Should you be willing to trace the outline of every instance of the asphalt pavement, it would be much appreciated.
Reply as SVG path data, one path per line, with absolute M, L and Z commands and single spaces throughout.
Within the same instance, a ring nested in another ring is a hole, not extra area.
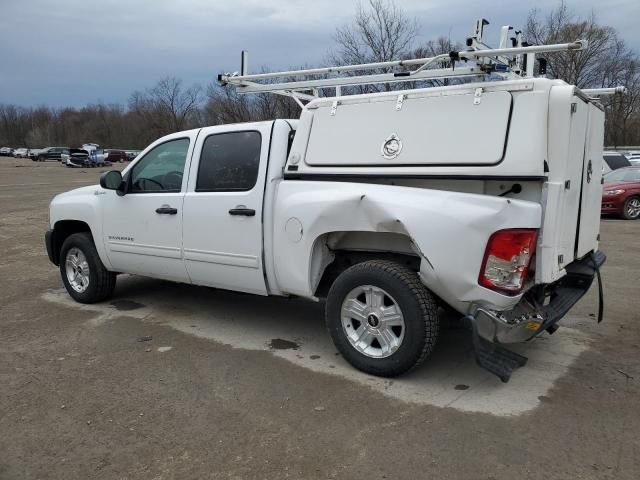
M 640 479 L 640 324 L 638 287 L 640 283 L 640 223 L 607 218 L 602 222 L 601 247 L 609 257 L 603 269 L 606 308 L 604 323 L 596 325 L 597 300 L 593 289 L 571 312 L 554 335 L 545 334 L 516 350 L 530 358 L 507 385 L 475 365 L 468 332 L 453 318 L 443 317 L 443 331 L 433 356 L 411 374 L 395 379 L 379 379 L 354 370 L 337 353 L 323 325 L 323 304 L 294 299 L 266 298 L 125 275 L 120 276 L 113 300 L 88 307 L 73 302 L 64 291 L 57 268 L 48 262 L 42 238 L 48 222 L 48 203 L 56 193 L 95 183 L 103 169 L 70 169 L 53 162 L 0 158 L 0 425 L 0 479 L 138 479 L 317 479 L 420 479 Z

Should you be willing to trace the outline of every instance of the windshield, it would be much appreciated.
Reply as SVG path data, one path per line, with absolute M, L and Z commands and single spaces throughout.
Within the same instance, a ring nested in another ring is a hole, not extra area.
M 624 168 L 610 172 L 604 175 L 604 180 L 607 182 L 632 181 L 640 181 L 640 169 L 637 168 L 629 169 Z

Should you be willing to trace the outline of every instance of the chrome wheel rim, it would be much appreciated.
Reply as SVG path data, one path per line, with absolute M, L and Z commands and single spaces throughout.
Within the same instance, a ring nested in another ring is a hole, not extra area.
M 341 322 L 343 330 L 352 347 L 365 356 L 373 358 L 385 358 L 395 353 L 401 345 L 404 337 L 405 325 L 403 314 L 397 302 L 384 290 L 378 287 L 370 285 L 363 285 L 355 288 L 347 294 L 342 304 L 341 311 Z
M 86 257 L 82 251 L 75 247 L 70 249 L 67 253 L 65 261 L 65 268 L 67 279 L 70 285 L 76 292 L 81 293 L 87 290 L 89 283 L 89 279 L 90 269 Z
M 640 216 L 640 199 L 634 198 L 628 202 L 627 207 L 627 215 L 632 218 L 636 218 L 636 217 Z

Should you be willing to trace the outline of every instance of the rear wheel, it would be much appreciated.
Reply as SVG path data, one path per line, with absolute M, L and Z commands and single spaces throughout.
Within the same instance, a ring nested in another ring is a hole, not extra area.
M 421 364 L 434 348 L 438 332 L 438 315 L 436 302 L 432 294 L 423 286 L 415 273 L 402 265 L 389 261 L 375 260 L 361 263 L 348 269 L 339 276 L 331 287 L 326 304 L 326 322 L 335 345 L 345 359 L 355 367 L 367 373 L 385 377 L 391 377 L 403 374 Z
M 622 215 L 624 219 L 630 220 L 634 220 L 640 218 L 640 197 L 629 197 L 625 202 L 623 208 Z
M 116 279 L 116 274 L 107 270 L 100 259 L 90 234 L 83 232 L 70 235 L 63 243 L 60 254 L 60 272 L 66 289 L 72 298 L 81 303 L 93 303 L 103 301 L 111 296 L 115 287 Z

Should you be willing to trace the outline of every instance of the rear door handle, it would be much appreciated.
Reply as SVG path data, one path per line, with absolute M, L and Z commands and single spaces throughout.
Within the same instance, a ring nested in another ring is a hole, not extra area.
M 164 214 L 173 215 L 177 214 L 178 210 L 169 206 L 163 206 L 156 209 L 156 213 L 160 214 Z
M 256 210 L 247 208 L 241 207 L 242 208 L 238 207 L 237 208 L 233 208 L 229 210 L 229 214 L 233 216 L 247 216 L 251 217 L 255 216 L 255 211 Z

